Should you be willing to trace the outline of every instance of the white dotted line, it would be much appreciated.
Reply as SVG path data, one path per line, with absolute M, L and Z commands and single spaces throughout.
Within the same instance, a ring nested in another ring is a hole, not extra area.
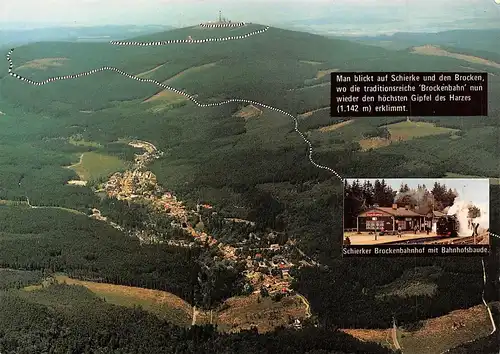
M 223 37 L 219 38 L 210 38 L 194 40 L 192 39 L 182 39 L 162 41 L 148 42 L 126 41 L 112 41 L 109 43 L 113 45 L 130 46 L 161 46 L 171 44 L 194 43 L 200 43 L 217 42 L 233 40 L 239 40 L 243 39 L 259 34 L 266 32 L 271 27 L 267 26 L 263 29 L 254 31 L 243 35 Z
M 107 70 L 113 71 L 124 76 L 141 82 L 152 83 L 163 88 L 184 96 L 200 107 L 210 107 L 219 106 L 230 103 L 241 102 L 255 105 L 275 111 L 292 118 L 295 124 L 294 129 L 302 138 L 305 141 L 309 148 L 308 159 L 315 167 L 329 171 L 342 181 L 344 180 L 336 171 L 329 167 L 316 163 L 313 159 L 313 149 L 312 144 L 298 128 L 299 123 L 297 118 L 291 114 L 281 109 L 270 106 L 256 101 L 236 98 L 230 99 L 216 103 L 204 104 L 198 102 L 196 98 L 182 91 L 152 79 L 141 78 L 127 73 L 114 67 L 107 66 L 81 73 L 69 75 L 50 78 L 39 82 L 23 77 L 13 72 L 13 63 L 11 57 L 14 49 L 11 49 L 6 56 L 9 63 L 9 74 L 17 79 L 36 86 L 41 86 L 56 81 L 74 79 L 93 74 Z
M 489 232 L 489 235 L 492 236 L 493 236 L 500 239 L 500 235 L 494 234 L 496 233 Z
M 203 23 L 199 24 L 199 26 L 207 28 L 213 28 L 232 27 L 241 27 L 246 25 L 246 23 L 244 22 L 238 22 L 236 23 L 227 23 L 217 24 Z

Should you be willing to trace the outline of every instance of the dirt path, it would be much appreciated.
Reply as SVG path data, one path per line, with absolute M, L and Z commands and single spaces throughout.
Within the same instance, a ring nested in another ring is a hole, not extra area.
M 396 349 L 396 350 L 400 350 L 402 349 L 398 341 L 397 334 L 397 328 L 395 319 L 393 317 L 393 327 L 391 333 L 393 342 Z
M 302 300 L 302 301 L 306 307 L 306 318 L 308 318 L 312 316 L 312 314 L 310 310 L 310 305 L 308 301 L 303 295 L 299 294 L 296 295 Z
M 196 306 L 193 306 L 193 310 L 192 321 L 191 326 L 192 326 L 196 325 L 196 321 L 198 313 L 198 309 L 197 311 Z
M 493 334 L 495 333 L 497 329 L 493 315 L 491 311 L 490 307 L 486 301 L 484 297 L 484 291 L 483 289 L 482 296 L 482 300 L 484 305 L 485 305 L 489 315 L 491 323 L 492 323 L 492 330 L 491 334 Z M 485 267 L 484 262 L 484 260 L 482 260 L 483 274 L 484 287 L 486 287 L 487 280 Z

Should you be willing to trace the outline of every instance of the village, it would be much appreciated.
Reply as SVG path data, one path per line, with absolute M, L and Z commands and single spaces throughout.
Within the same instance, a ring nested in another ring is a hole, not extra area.
M 152 144 L 141 141 L 135 141 L 128 144 L 134 147 L 144 149 L 145 153 L 136 155 L 133 169 L 113 174 L 100 188 L 107 196 L 133 203 L 140 203 L 147 204 L 151 209 L 172 219 L 171 226 L 182 229 L 192 237 L 192 241 L 180 240 L 160 240 L 155 233 L 154 228 L 135 231 L 130 234 L 136 237 L 143 243 L 166 243 L 173 246 L 182 247 L 193 247 L 200 244 L 216 247 L 223 258 L 235 262 L 243 262 L 246 266 L 244 274 L 254 293 L 260 292 L 266 296 L 288 296 L 294 293 L 291 287 L 292 277 L 289 271 L 295 266 L 310 266 L 314 261 L 302 259 L 297 261 L 297 257 L 302 258 L 308 257 L 296 247 L 293 241 L 289 240 L 280 245 L 276 240 L 278 235 L 275 231 L 262 234 L 250 233 L 243 241 L 230 245 L 222 243 L 195 225 L 202 220 L 201 212 L 209 212 L 217 214 L 209 204 L 196 204 L 196 210 L 188 210 L 172 191 L 167 191 L 158 184 L 156 176 L 145 168 L 147 164 L 162 155 Z M 253 226 L 254 222 L 236 218 L 225 218 L 225 222 L 242 223 Z M 98 210 L 94 210 L 94 218 L 106 220 Z M 297 263 L 291 262 L 292 257 Z

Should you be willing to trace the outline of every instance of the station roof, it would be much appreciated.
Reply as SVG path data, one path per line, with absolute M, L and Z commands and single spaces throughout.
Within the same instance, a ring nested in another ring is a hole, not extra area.
M 405 208 L 399 207 L 395 209 L 391 207 L 376 207 L 365 211 L 358 216 L 360 217 L 381 216 L 385 216 L 408 217 L 424 217 L 425 215 L 420 214 L 416 212 Z M 382 214 L 380 215 L 374 215 L 376 214 Z

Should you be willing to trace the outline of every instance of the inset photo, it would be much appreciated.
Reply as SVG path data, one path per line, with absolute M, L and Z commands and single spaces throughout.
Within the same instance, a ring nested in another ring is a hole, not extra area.
M 464 254 L 463 251 L 452 251 L 448 248 L 432 252 L 434 246 L 478 245 L 489 246 L 489 179 L 346 179 L 344 187 L 344 230 L 343 243 L 345 247 L 354 246 L 400 246 L 433 245 L 421 253 L 443 254 L 454 253 Z

